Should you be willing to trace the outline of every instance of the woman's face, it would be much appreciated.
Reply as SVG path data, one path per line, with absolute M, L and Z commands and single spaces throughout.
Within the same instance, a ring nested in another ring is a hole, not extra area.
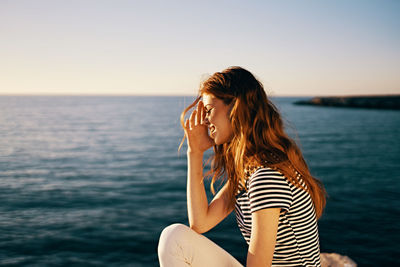
M 214 139 L 215 144 L 220 145 L 229 142 L 233 136 L 233 132 L 229 116 L 230 114 L 230 105 L 226 105 L 223 101 L 210 94 L 203 94 L 203 100 L 205 112 L 205 121 L 208 126 L 211 138 Z

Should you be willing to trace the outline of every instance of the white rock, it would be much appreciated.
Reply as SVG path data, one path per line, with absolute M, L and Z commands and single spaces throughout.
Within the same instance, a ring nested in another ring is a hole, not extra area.
M 354 261 L 347 256 L 345 256 L 335 253 L 322 253 L 320 254 L 321 258 L 321 267 L 356 267 L 357 265 Z

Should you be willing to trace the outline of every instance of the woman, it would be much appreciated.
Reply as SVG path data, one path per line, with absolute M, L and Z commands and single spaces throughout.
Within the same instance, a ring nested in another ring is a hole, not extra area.
M 158 250 L 160 266 L 242 266 L 238 261 L 221 248 L 201 234 L 210 230 L 234 210 L 238 225 L 248 245 L 247 266 L 320 266 L 320 256 L 317 220 L 322 214 L 325 204 L 325 191 L 321 182 L 311 176 L 310 172 L 297 145 L 284 131 L 282 121 L 277 109 L 268 99 L 260 82 L 248 71 L 239 67 L 231 67 L 223 71 L 215 73 L 202 84 L 197 99 L 185 109 L 181 116 L 181 120 L 188 146 L 187 205 L 190 228 L 181 224 L 175 224 L 168 227 L 161 234 Z M 215 148 L 210 173 L 212 175 L 211 188 L 214 194 L 214 183 L 221 178 L 225 183 L 209 204 L 203 183 L 203 153 L 211 147 Z M 188 120 L 184 120 L 185 113 L 197 105 Z

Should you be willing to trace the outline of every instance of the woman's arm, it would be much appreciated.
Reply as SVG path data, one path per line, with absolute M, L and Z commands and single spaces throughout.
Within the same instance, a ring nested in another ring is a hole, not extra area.
M 187 186 L 187 201 L 188 215 L 190 227 L 199 233 L 203 233 L 211 229 L 229 214 L 232 210 L 232 208 L 228 208 L 228 203 L 226 195 L 227 191 L 227 184 L 219 191 L 210 204 L 208 202 L 203 182 L 203 153 L 215 143 L 208 135 L 207 127 L 204 123 L 204 118 L 205 116 L 203 103 L 200 101 L 196 110 L 194 110 L 189 119 L 185 123 L 185 133 L 187 137 L 188 145 L 187 157 L 188 161 Z
M 279 220 L 280 208 L 270 208 L 258 210 L 252 213 L 252 224 L 251 235 L 247 258 L 247 267 L 259 267 L 271 266 L 276 241 L 278 225 Z
M 211 229 L 221 221 L 234 209 L 228 208 L 229 204 L 226 196 L 227 192 L 227 184 L 217 193 L 209 205 L 208 203 L 203 182 L 203 176 L 202 161 L 203 155 L 191 152 L 187 152 L 188 160 L 188 169 L 187 192 L 187 203 L 189 223 L 192 229 L 199 233 L 204 233 Z

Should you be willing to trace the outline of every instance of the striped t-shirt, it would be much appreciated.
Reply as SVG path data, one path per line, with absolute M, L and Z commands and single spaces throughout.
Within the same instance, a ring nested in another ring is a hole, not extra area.
M 308 192 L 291 184 L 283 174 L 276 170 L 266 167 L 261 167 L 256 170 L 246 182 L 247 191 L 241 191 L 236 197 L 235 212 L 238 225 L 248 245 L 249 244 L 251 233 L 252 213 L 259 210 L 269 208 L 281 208 L 280 212 L 276 243 L 272 262 L 272 266 L 320 266 L 320 254 L 318 228 L 314 206 L 311 198 Z M 304 182 L 300 178 L 300 183 L 307 188 Z

